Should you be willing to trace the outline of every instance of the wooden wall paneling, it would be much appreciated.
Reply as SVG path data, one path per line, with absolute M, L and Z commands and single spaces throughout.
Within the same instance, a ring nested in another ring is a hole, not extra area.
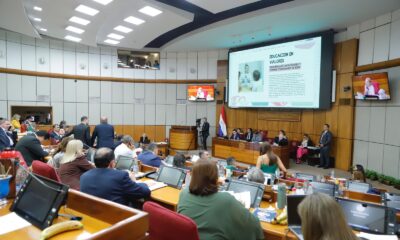
M 258 115 L 258 111 L 255 109 L 250 109 L 248 110 L 247 111 L 246 124 L 247 128 L 259 129 L 258 128 L 258 123 L 257 125 Z
M 314 111 L 313 118 L 313 132 L 314 134 L 318 134 L 322 131 L 323 127 L 323 126 L 326 122 L 326 115 L 325 111 Z
M 228 61 L 226 60 L 219 60 L 217 64 L 217 82 L 220 83 L 225 83 L 226 80 L 228 75 L 227 71 L 228 67 Z
M 337 136 L 338 128 L 338 112 L 339 106 L 333 105 L 330 110 L 328 110 L 324 113 L 326 113 L 325 120 L 325 122 L 330 125 L 330 130 L 334 136 Z M 321 130 L 322 132 L 322 129 Z
M 352 39 L 342 42 L 340 65 L 341 73 L 350 73 L 354 72 L 357 63 L 358 45 L 358 40 L 356 39 Z
M 220 94 L 216 95 L 216 99 L 217 101 L 219 100 L 224 101 L 224 94 L 225 94 L 224 92 L 225 82 L 218 82 L 216 86 L 216 91 L 220 92 L 218 93 Z
M 160 142 L 164 142 L 166 137 L 166 129 L 164 125 L 157 125 L 159 126 L 155 126 L 155 141 Z
M 134 126 L 132 125 L 123 125 L 123 134 L 126 135 L 130 135 L 132 138 L 134 135 Z M 135 141 L 137 140 L 135 139 L 134 139 Z
M 283 121 L 279 121 L 278 124 L 278 129 L 281 130 L 281 129 L 285 131 L 287 133 L 291 132 L 290 131 L 290 122 Z
M 305 133 L 310 134 L 314 132 L 313 130 L 314 124 L 313 112 L 312 110 L 302 111 L 302 132 Z
M 289 127 L 288 131 L 292 133 L 302 133 L 302 123 L 300 122 L 291 122 L 289 123 Z
M 144 131 L 147 135 L 148 137 L 151 141 L 155 141 L 156 137 L 156 129 L 154 125 L 146 125 L 145 124 Z
M 353 139 L 353 135 L 354 115 L 354 108 L 350 106 L 339 106 L 338 113 L 338 132 L 337 136 L 341 138 L 349 139 Z
M 352 79 L 352 78 L 354 74 L 352 73 L 344 73 L 346 74 L 341 74 L 337 75 L 337 86 L 339 86 L 339 89 L 336 90 L 339 91 L 339 98 L 335 100 L 338 101 L 340 100 L 338 99 L 353 99 Z M 350 87 L 350 90 L 345 91 L 344 89 Z
M 114 125 L 114 131 L 115 131 L 117 135 L 123 135 L 124 134 L 123 125 Z
M 237 109 L 235 112 L 235 116 L 236 125 L 238 128 L 242 128 L 242 130 L 246 129 L 248 127 L 247 124 L 247 109 Z
M 143 125 L 134 125 L 133 136 L 133 137 L 135 141 L 139 141 L 140 138 L 145 131 L 145 126 Z
M 345 139 L 339 138 L 337 139 L 336 140 L 336 152 L 335 167 L 343 170 L 347 171 L 352 164 L 352 150 L 353 140 L 351 139 Z
M 287 136 L 289 140 L 293 140 L 302 141 L 303 137 L 303 134 L 299 133 L 297 133 L 289 132 L 288 134 L 287 132 Z
M 337 43 L 336 45 L 335 43 L 334 57 L 333 61 L 333 65 L 334 71 L 335 69 L 337 73 L 341 73 L 341 55 L 342 43 Z

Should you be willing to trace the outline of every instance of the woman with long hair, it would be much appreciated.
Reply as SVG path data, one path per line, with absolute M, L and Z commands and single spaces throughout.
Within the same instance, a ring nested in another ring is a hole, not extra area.
M 298 212 L 301 219 L 303 236 L 305 240 L 358 240 L 358 239 L 347 224 L 343 211 L 339 204 L 331 197 L 325 194 L 319 193 L 315 193 L 307 196 L 298 206 Z
M 265 142 L 260 145 L 260 156 L 258 157 L 256 167 L 260 169 L 265 173 L 271 174 L 275 174 L 275 173 L 279 166 L 279 168 L 282 172 L 287 173 L 287 171 L 281 160 L 277 155 L 273 153 L 272 148 L 272 146 L 267 142 Z
M 56 169 L 58 169 L 60 166 L 60 162 L 66 150 L 66 148 L 68 144 L 74 138 L 67 137 L 63 138 L 55 151 L 52 156 L 52 158 L 46 163 Z
M 80 176 L 85 172 L 95 167 L 87 160 L 87 159 L 83 151 L 83 143 L 79 140 L 72 140 L 68 142 L 65 153 L 60 162 L 59 174 L 61 179 L 61 182 L 69 186 L 74 189 L 79 190 L 80 182 Z

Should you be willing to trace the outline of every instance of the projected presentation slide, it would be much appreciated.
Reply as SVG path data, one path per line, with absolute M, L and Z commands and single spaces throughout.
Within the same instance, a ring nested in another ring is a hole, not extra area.
M 270 108 L 319 108 L 320 96 L 321 47 L 321 36 L 312 38 L 249 49 L 238 51 L 230 52 L 229 59 L 229 80 L 228 99 L 229 107 L 237 108 L 241 107 Z

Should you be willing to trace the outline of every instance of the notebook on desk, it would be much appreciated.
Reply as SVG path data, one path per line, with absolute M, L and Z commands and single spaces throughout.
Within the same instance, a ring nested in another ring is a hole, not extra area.
M 301 227 L 301 220 L 299 215 L 297 211 L 298 206 L 300 203 L 305 197 L 305 195 L 288 195 L 287 198 L 287 217 L 289 230 L 293 232 L 299 240 L 304 240 Z

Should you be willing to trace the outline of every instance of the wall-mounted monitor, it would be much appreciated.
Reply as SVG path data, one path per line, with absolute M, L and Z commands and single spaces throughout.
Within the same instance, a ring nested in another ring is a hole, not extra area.
M 366 74 L 353 77 L 353 92 L 355 99 L 364 100 L 390 100 L 390 95 L 388 77 L 387 71 L 382 73 Z
M 235 49 L 230 49 L 229 56 L 228 99 L 228 106 L 232 108 L 277 108 L 300 109 L 329 109 L 331 104 L 333 45 L 333 31 L 326 31 L 326 32 L 311 34 L 299 37 L 291 38 Z
M 157 52 L 150 52 L 136 51 L 122 50 L 118 50 L 118 67 L 121 68 L 126 68 L 147 69 L 154 69 L 152 70 L 160 69 L 160 54 Z
M 214 101 L 215 99 L 215 90 L 213 85 L 189 85 L 187 89 L 188 99 L 190 101 Z

